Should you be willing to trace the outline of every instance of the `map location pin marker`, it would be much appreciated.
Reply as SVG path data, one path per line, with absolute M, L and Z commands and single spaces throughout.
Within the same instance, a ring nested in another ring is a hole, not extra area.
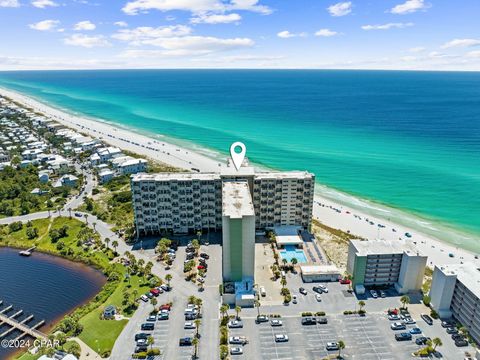
M 230 150 L 230 152 L 233 163 L 237 171 L 239 170 L 245 157 L 246 151 L 246 146 L 241 142 L 235 142 L 231 145 Z M 241 151 L 242 152 L 238 153 L 234 150 L 238 147 L 242 148 L 241 149 Z

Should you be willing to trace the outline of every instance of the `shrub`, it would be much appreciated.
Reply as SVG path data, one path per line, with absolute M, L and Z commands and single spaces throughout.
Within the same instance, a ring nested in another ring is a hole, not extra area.
M 434 319 L 438 319 L 439 317 L 438 313 L 434 310 L 432 309 L 430 313 L 430 316 Z
M 431 300 L 430 296 L 426 295 L 424 295 L 423 298 L 423 303 L 427 306 L 429 307 L 431 302 Z
M 18 222 L 14 222 L 10 224 L 9 225 L 9 230 L 11 233 L 14 232 L 20 231 L 23 227 L 23 223 L 20 221 L 16 221 Z

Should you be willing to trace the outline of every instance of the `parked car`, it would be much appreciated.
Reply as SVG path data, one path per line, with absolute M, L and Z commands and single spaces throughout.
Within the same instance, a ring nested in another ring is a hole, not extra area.
M 300 286 L 299 291 L 300 293 L 304 295 L 307 295 L 307 292 L 305 288 L 301 287 Z
M 315 318 L 311 317 L 303 317 L 301 321 L 302 325 L 316 325 L 317 322 Z
M 259 290 L 261 296 L 264 297 L 266 296 L 266 291 L 264 286 L 261 286 Z
M 318 286 L 314 286 L 313 289 L 313 291 L 319 293 L 317 294 L 321 294 L 323 293 L 322 288 L 321 288 Z
M 141 325 L 141 330 L 146 331 L 150 331 L 154 330 L 155 326 L 155 324 L 151 322 L 147 323 L 145 323 Z
M 328 288 L 324 285 L 319 285 L 319 286 L 323 293 L 327 293 L 329 292 Z
M 185 322 L 184 327 L 184 329 L 194 329 L 196 328 L 195 323 L 191 322 Z
M 230 337 L 229 338 L 229 343 L 231 344 L 235 344 L 244 345 L 248 343 L 248 341 L 245 336 L 232 336 Z
M 339 350 L 339 348 L 338 343 L 334 342 L 327 342 L 326 346 L 326 350 L 330 351 L 334 351 Z
M 411 325 L 416 323 L 416 322 L 413 318 L 409 317 L 405 317 L 404 322 L 406 324 Z
M 166 310 L 164 310 L 160 312 L 157 317 L 159 321 L 160 320 L 168 320 L 169 318 L 169 312 Z
M 294 295 L 292 297 L 292 302 L 293 304 L 297 304 L 297 297 L 298 296 Z
M 374 290 L 370 290 L 370 293 L 372 297 L 376 299 L 377 297 L 378 299 L 378 295 L 376 291 Z
M 413 328 L 409 330 L 410 334 L 415 335 L 421 334 L 422 332 L 420 328 L 416 327 L 414 328 Z
M 288 342 L 288 339 L 289 341 L 288 335 L 284 334 L 276 334 L 274 338 L 275 338 L 275 342 Z
M 415 342 L 418 346 L 419 345 L 426 345 L 427 343 L 430 339 L 430 338 L 423 336 L 419 337 L 415 340 Z
M 464 347 L 468 346 L 468 342 L 464 339 L 458 339 L 460 340 L 455 340 L 455 345 L 458 347 Z
M 163 284 L 159 287 L 161 287 L 161 289 L 167 292 L 171 291 L 171 287 L 170 286 L 166 284 Z
M 448 327 L 446 330 L 447 334 L 456 334 L 458 333 L 458 329 L 457 329 L 453 327 Z
M 282 321 L 278 319 L 272 319 L 270 322 L 271 326 L 274 327 L 279 327 L 283 325 Z
M 268 322 L 269 321 L 269 317 L 265 315 L 259 315 L 258 317 L 257 315 L 256 321 L 257 325 L 259 323 L 265 322 Z
M 228 327 L 231 328 L 243 328 L 243 323 L 240 321 L 236 320 L 232 320 L 228 322 Z
M 328 322 L 327 318 L 323 316 L 324 317 L 318 317 L 316 320 L 318 325 L 319 324 L 327 324 Z
M 429 315 L 425 314 L 421 314 L 421 318 L 429 325 L 433 325 L 433 320 Z
M 160 310 L 166 310 L 170 311 L 171 309 L 171 305 L 169 304 L 164 304 L 160 306 Z
M 339 280 L 340 284 L 350 284 L 351 282 L 352 281 L 346 278 L 343 278 Z
M 157 318 L 156 315 L 150 315 L 146 320 L 146 321 L 151 322 L 155 322 Z
M 315 298 L 317 302 L 321 302 L 321 298 L 320 294 L 315 294 Z
M 140 297 L 142 301 L 147 302 L 149 301 L 149 298 L 145 295 L 141 295 L 141 297 Z
M 380 292 L 380 296 L 381 298 L 385 298 L 386 297 L 386 293 L 382 290 Z
M 458 340 L 465 339 L 463 335 L 461 334 L 453 334 L 452 333 L 451 338 L 456 341 Z
M 185 315 L 185 320 L 193 320 L 197 319 L 197 313 L 189 313 Z
M 141 345 L 143 346 L 136 346 L 134 352 L 135 353 L 146 352 L 148 348 L 146 345 Z
M 209 255 L 206 253 L 200 253 L 200 257 L 204 258 L 205 259 L 209 259 Z
M 390 325 L 390 326 L 392 330 L 405 330 L 406 328 L 405 324 L 404 324 L 400 322 L 395 322 Z
M 147 333 L 137 333 L 135 336 L 135 341 L 139 340 L 140 339 L 148 339 L 149 336 L 151 336 Z
M 395 314 L 390 314 L 392 315 L 388 315 L 388 319 L 391 321 L 396 321 L 401 320 L 400 316 Z
M 137 346 L 140 346 L 147 345 L 147 339 L 141 338 L 142 339 L 138 339 L 136 342 Z
M 181 338 L 179 341 L 179 346 L 191 346 L 192 344 L 192 338 L 188 337 L 184 337 L 186 338 Z
M 230 348 L 230 354 L 233 355 L 239 355 L 243 354 L 243 349 L 240 347 L 234 347 Z
M 403 333 L 395 334 L 395 339 L 398 341 L 407 341 L 412 339 L 412 335 L 410 333 L 404 332 Z
M 455 327 L 455 323 L 452 321 L 442 321 L 441 324 L 442 327 L 445 328 Z
M 76 212 L 74 213 L 75 217 L 82 217 L 82 214 L 78 212 Z

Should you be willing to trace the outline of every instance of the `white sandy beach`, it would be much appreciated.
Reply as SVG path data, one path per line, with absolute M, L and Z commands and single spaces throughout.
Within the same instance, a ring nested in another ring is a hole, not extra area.
M 196 168 L 203 172 L 219 171 L 224 164 L 214 159 L 185 148 L 114 126 L 110 124 L 81 117 L 74 116 L 12 91 L 0 88 L 0 94 L 50 117 L 57 122 L 115 146 L 176 167 L 187 169 Z M 475 254 L 420 233 L 409 228 L 384 219 L 377 218 L 345 206 L 323 197 L 316 195 L 314 209 L 314 218 L 331 227 L 347 231 L 362 237 L 372 239 L 380 238 L 389 241 L 397 241 L 401 238 L 414 244 L 420 252 L 429 256 L 428 263 L 437 265 L 457 263 L 464 261 L 473 261 L 480 265 L 480 260 L 474 258 Z M 413 237 L 407 238 L 404 233 L 410 233 Z M 450 252 L 455 257 L 449 257 Z M 384 227 L 378 227 L 381 223 Z

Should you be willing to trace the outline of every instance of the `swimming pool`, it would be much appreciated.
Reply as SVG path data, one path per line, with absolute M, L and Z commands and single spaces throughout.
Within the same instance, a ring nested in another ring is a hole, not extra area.
M 303 250 L 299 249 L 298 249 L 294 246 L 290 245 L 286 245 L 284 250 L 280 250 L 280 255 L 282 259 L 286 259 L 289 263 L 294 258 L 296 258 L 298 264 L 299 263 L 307 263 L 307 259 L 305 254 Z

